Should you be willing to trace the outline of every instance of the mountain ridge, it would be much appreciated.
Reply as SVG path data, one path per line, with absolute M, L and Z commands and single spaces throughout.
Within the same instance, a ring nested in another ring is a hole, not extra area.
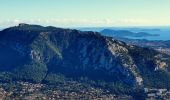
M 60 73 L 66 76 L 75 78 L 80 77 L 87 77 L 93 80 L 103 80 L 107 82 L 118 82 L 134 86 L 149 84 L 144 82 L 150 78 L 146 75 L 157 73 L 156 71 L 163 71 L 163 73 L 169 73 L 169 56 L 147 48 L 143 48 L 131 45 L 128 45 L 123 42 L 113 39 L 109 37 L 103 36 L 96 32 L 84 32 L 77 30 L 66 29 L 51 27 L 45 27 L 37 25 L 21 24 L 18 26 L 13 27 L 0 31 L 0 53 L 5 56 L 0 57 L 0 71 L 5 72 L 16 73 L 13 79 L 40 82 L 44 81 L 49 74 L 51 73 L 55 74 Z M 168 59 L 162 59 L 166 57 Z

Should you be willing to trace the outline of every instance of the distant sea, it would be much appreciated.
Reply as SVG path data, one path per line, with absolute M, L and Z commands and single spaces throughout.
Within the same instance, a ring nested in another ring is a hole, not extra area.
M 170 30 L 162 30 L 158 31 L 142 31 L 145 32 L 152 34 L 159 34 L 159 36 L 155 36 L 141 37 L 128 37 L 126 38 L 135 39 L 141 39 L 154 40 L 170 40 Z
M 157 36 L 143 37 L 128 37 L 126 38 L 135 39 L 140 39 L 155 40 L 170 40 L 170 27 L 164 27 L 160 26 L 162 27 L 134 27 L 136 28 L 132 27 L 102 27 L 96 28 L 98 27 L 92 28 L 93 27 L 87 28 L 79 28 L 80 30 L 85 31 L 95 31 L 99 32 L 104 29 L 108 29 L 119 30 L 126 30 L 134 32 L 146 32 L 152 34 L 158 34 L 161 36 Z

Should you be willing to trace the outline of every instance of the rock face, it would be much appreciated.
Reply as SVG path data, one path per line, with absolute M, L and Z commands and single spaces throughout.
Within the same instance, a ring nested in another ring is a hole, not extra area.
M 84 32 L 76 30 L 56 28 L 54 27 L 44 27 L 36 25 L 21 24 L 18 26 L 12 27 L 4 30 L 0 32 L 0 72 L 8 72 L 15 73 L 19 76 L 16 78 L 27 80 L 32 80 L 38 77 L 38 81 L 43 81 L 49 73 L 60 73 L 65 75 L 69 77 L 87 77 L 94 80 L 103 80 L 109 82 L 121 82 L 126 84 L 130 84 L 134 86 L 143 85 L 144 77 L 146 73 L 154 73 L 155 69 L 159 70 L 169 71 L 170 63 L 169 56 L 161 54 L 153 50 L 138 47 L 125 44 L 124 42 L 118 41 L 111 38 L 102 36 L 98 33 L 94 32 Z

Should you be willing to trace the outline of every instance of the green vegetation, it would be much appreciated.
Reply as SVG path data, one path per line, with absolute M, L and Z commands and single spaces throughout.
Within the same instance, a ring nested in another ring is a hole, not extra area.
M 157 88 L 165 88 L 170 89 L 170 83 L 169 85 L 170 81 L 170 72 L 162 71 L 156 71 L 155 73 L 151 73 L 146 75 L 144 78 L 144 85 L 148 87 Z
M 9 82 L 9 84 L 12 80 L 12 77 L 15 75 L 9 72 L 0 72 L 0 82 Z
M 46 77 L 44 81 L 45 83 L 52 84 L 64 84 L 66 80 L 65 76 L 61 74 L 57 74 L 49 73 Z
M 61 59 L 62 59 L 62 55 L 59 49 L 55 46 L 49 41 L 46 42 L 46 43 L 48 47 L 52 49 L 52 51 L 54 51 L 60 58 Z
M 29 81 L 36 82 L 41 82 L 44 78 L 45 77 L 47 72 L 47 68 L 45 64 L 37 63 L 33 63 L 29 64 L 27 66 L 27 64 L 18 68 L 15 73 L 16 73 L 15 77 L 17 81 L 18 79 L 21 80 Z

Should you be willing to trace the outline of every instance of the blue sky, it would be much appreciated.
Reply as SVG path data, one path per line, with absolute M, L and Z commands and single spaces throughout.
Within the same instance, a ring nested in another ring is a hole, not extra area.
M 51 25 L 63 27 L 85 27 L 94 26 L 92 27 L 101 26 L 99 27 L 106 26 L 166 26 L 170 25 L 170 0 L 0 0 L 0 13 L 1 11 L 0 20 L 0 27 L 5 27 L 13 25 L 15 25 L 22 22 L 34 24 Z

